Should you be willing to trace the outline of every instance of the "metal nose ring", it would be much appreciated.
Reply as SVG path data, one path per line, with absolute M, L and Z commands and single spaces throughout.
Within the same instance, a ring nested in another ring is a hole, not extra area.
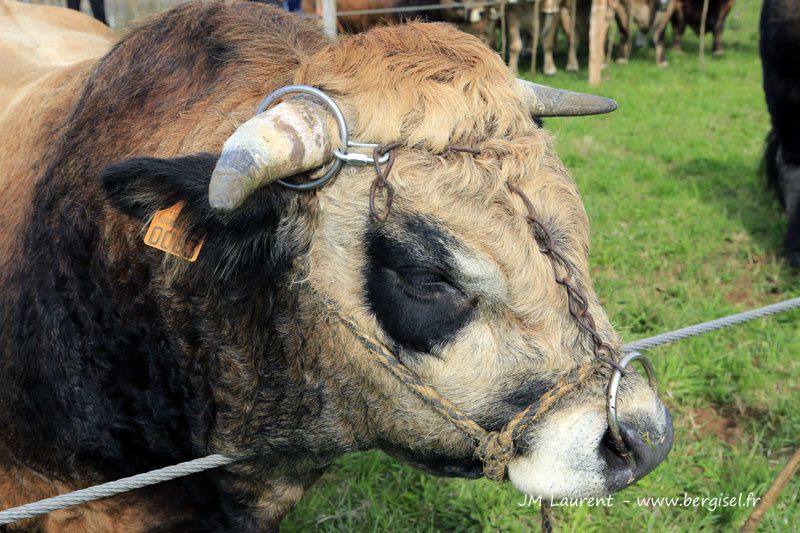
M 654 368 L 649 360 L 645 356 L 638 352 L 630 352 L 621 358 L 618 364 L 618 367 L 613 370 L 609 383 L 607 391 L 607 417 L 609 430 L 614 443 L 618 450 L 631 464 L 635 464 L 635 459 L 630 452 L 629 454 L 620 432 L 617 409 L 617 398 L 620 381 L 623 376 L 622 370 L 633 361 L 638 361 L 644 368 L 650 386 L 658 396 L 658 385 Z

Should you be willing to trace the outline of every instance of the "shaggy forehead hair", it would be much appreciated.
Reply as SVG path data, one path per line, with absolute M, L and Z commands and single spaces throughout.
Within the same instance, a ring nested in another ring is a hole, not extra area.
M 523 189 L 534 205 L 538 217 L 549 227 L 563 254 L 576 266 L 578 281 L 588 284 L 588 226 L 586 215 L 572 179 L 554 152 L 550 135 L 535 125 L 523 104 L 515 80 L 497 54 L 475 38 L 444 24 L 409 23 L 398 26 L 380 28 L 345 39 L 320 51 L 299 67 L 294 82 L 316 86 L 333 95 L 348 117 L 352 137 L 360 141 L 381 143 L 402 142 L 390 179 L 397 192 L 395 206 L 432 216 L 444 223 L 466 249 L 475 251 L 494 262 L 507 282 L 507 304 L 522 318 L 541 317 L 541 302 L 563 298 L 563 291 L 554 285 L 552 268 L 534 241 L 524 217 L 526 210 L 520 198 L 508 190 L 509 181 Z M 373 169 L 345 170 L 345 174 L 360 176 L 357 180 L 342 180 L 323 193 L 350 213 L 364 212 L 365 185 L 374 177 Z M 445 151 L 452 144 L 482 149 L 480 156 Z M 342 220 L 336 224 L 340 229 L 349 225 Z
M 408 23 L 404 25 L 374 29 L 367 33 L 356 35 L 320 51 L 298 69 L 294 81 L 319 87 L 337 97 L 355 119 L 354 132 L 360 137 L 376 142 L 404 141 L 409 145 L 440 152 L 450 143 L 473 143 L 489 137 L 514 137 L 532 129 L 530 121 L 520 104 L 514 78 L 495 53 L 475 38 L 445 24 Z

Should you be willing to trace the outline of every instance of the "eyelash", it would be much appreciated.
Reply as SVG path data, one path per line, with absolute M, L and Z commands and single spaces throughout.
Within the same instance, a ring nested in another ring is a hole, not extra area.
M 401 271 L 396 272 L 406 295 L 422 300 L 430 301 L 436 299 L 442 292 L 454 292 L 463 297 L 463 293 L 444 276 L 436 273 L 428 272 Z M 438 286 L 441 290 L 434 290 Z

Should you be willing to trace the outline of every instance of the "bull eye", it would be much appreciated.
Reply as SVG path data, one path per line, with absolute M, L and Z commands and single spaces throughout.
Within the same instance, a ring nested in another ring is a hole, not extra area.
M 474 303 L 453 279 L 452 259 L 448 251 L 448 237 L 442 231 L 426 222 L 417 220 L 413 223 L 406 223 L 402 238 L 391 236 L 381 231 L 369 231 L 366 236 L 367 262 L 365 266 L 365 295 L 369 306 L 381 327 L 394 343 L 405 352 L 418 353 L 432 353 L 452 339 L 469 320 L 475 308 Z
M 412 267 L 399 268 L 396 274 L 403 290 L 407 296 L 418 299 L 425 302 L 434 302 L 449 295 L 466 298 L 466 295 L 445 275 L 439 272 Z

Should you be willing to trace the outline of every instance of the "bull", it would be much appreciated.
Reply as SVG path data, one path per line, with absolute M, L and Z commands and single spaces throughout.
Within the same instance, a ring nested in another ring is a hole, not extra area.
M 676 0 L 619 0 L 611 3 L 620 33 L 620 40 L 616 63 L 625 64 L 629 62 L 632 50 L 632 38 L 634 22 L 643 33 L 650 32 L 655 48 L 657 65 L 663 68 L 668 66 L 665 49 L 664 36 L 665 31 L 676 8 Z
M 467 28 L 472 24 L 466 24 L 470 17 L 466 8 L 443 7 L 450 3 L 454 2 L 427 0 L 336 0 L 336 6 L 339 16 L 337 20 L 338 30 L 348 33 L 364 32 L 375 26 L 389 24 L 397 24 L 404 20 L 417 19 L 430 22 L 443 21 L 457 23 L 463 23 Z M 302 0 L 301 6 L 304 13 L 322 15 L 322 4 L 316 0 Z M 363 10 L 385 10 L 389 12 L 368 13 L 352 15 L 346 13 Z M 491 21 L 486 17 L 481 17 L 476 32 L 483 29 Z M 443 6 L 438 9 L 415 9 L 432 5 Z M 488 33 L 480 32 L 485 35 L 488 43 Z M 402 9 L 402 11 L 392 11 L 396 9 Z
M 762 7 L 760 22 L 760 50 L 763 72 L 763 83 L 767 106 L 771 117 L 772 129 L 768 136 L 764 159 L 768 179 L 775 188 L 781 202 L 787 211 L 788 225 L 784 240 L 784 248 L 789 264 L 795 268 L 800 268 L 800 56 L 797 52 L 800 46 L 800 3 L 796 0 L 766 0 Z
M 547 76 L 554 76 L 558 71 L 553 57 L 559 25 L 563 30 L 568 39 L 568 54 L 566 68 L 566 72 L 576 72 L 580 69 L 577 57 L 578 37 L 580 33 L 583 39 L 588 36 L 590 2 L 582 0 L 547 0 L 540 6 L 540 2 L 528 2 L 522 1 L 509 4 L 506 9 L 507 26 L 508 30 L 509 66 L 513 72 L 517 72 L 519 57 L 523 49 L 522 31 L 527 31 L 536 40 L 540 32 L 543 51 L 543 73 Z
M 0 163 L 0 443 L 0 508 L 213 453 L 242 458 L 229 467 L 55 513 L 19 526 L 39 530 L 272 530 L 332 461 L 346 452 L 378 448 L 436 475 L 479 477 L 491 458 L 496 479 L 507 478 L 524 493 L 559 497 L 610 493 L 633 483 L 664 459 L 673 441 L 669 414 L 644 379 L 631 371 L 619 388 L 619 430 L 634 464 L 609 440 L 604 393 L 619 341 L 591 286 L 587 217 L 574 182 L 554 151 L 552 139 L 530 117 L 611 111 L 608 100 L 519 83 L 492 50 L 446 24 L 409 23 L 330 41 L 314 22 L 261 3 L 185 3 L 131 30 L 104 55 L 48 64 L 18 64 L 39 76 L 7 102 L 0 119 L 0 138 L 6 155 Z M 354 139 L 376 143 L 371 166 L 344 165 L 323 187 L 299 192 L 348 149 L 338 123 L 319 98 L 294 93 L 253 118 L 263 95 L 290 84 L 312 86 L 334 101 Z M 488 441 L 480 453 L 464 425 L 498 436 L 538 403 L 548 408 L 501 450 Z M 144 244 L 144 228 L 168 208 L 177 240 L 190 246 L 166 246 L 175 256 Z M 440 402 L 425 402 L 418 390 L 439 394 Z M 444 402 L 462 417 L 442 418 Z
M 682 38 L 688 24 L 699 36 L 702 22 L 703 0 L 678 0 L 672 19 L 675 52 L 682 52 Z M 735 0 L 709 0 L 705 26 L 705 32 L 713 32 L 712 54 L 716 56 L 724 55 L 725 51 L 722 41 L 723 32 L 726 19 L 734 5 Z

